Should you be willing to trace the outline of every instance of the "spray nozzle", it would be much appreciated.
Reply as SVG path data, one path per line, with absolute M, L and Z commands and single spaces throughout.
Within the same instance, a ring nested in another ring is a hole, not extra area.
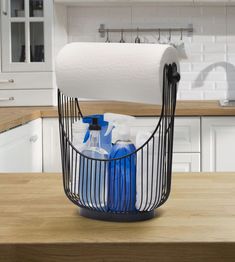
M 115 126 L 115 129 L 118 134 L 118 139 L 125 140 L 129 140 L 130 138 L 130 130 L 128 126 L 125 124 L 133 122 L 134 119 L 135 121 L 135 117 L 127 115 L 118 114 L 112 113 L 105 113 L 104 116 L 104 120 L 108 122 L 109 124 L 106 133 L 109 134 Z
M 92 121 L 90 125 L 89 126 L 89 130 L 98 130 L 96 131 L 101 130 L 101 127 L 98 122 L 98 119 L 94 117 L 93 119 L 92 117 Z
M 96 114 L 94 115 L 84 117 L 82 121 L 84 122 L 82 123 L 86 123 L 90 125 L 89 126 L 92 124 L 92 121 L 97 121 L 98 123 L 98 124 L 102 130 L 105 130 L 107 127 L 107 130 L 105 132 L 104 136 L 108 136 L 109 134 L 112 130 L 111 128 L 111 130 L 109 129 L 109 124 L 108 122 L 104 120 L 104 115 Z M 88 140 L 89 136 L 89 132 L 86 132 L 84 139 L 84 143 Z M 93 119 L 97 119 L 98 120 L 93 120 Z M 90 127 L 89 128 L 89 130 L 91 130 Z M 109 132 L 108 129 L 110 130 Z

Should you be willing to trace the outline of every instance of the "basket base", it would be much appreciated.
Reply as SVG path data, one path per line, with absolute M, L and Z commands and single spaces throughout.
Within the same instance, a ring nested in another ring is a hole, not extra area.
M 119 213 L 103 212 L 92 210 L 85 208 L 79 208 L 80 212 L 79 210 L 80 215 L 84 217 L 93 219 L 98 220 L 110 221 L 117 222 L 127 222 L 142 221 L 154 218 L 155 214 L 155 211 L 153 210 L 148 212 L 144 212 L 126 213 Z

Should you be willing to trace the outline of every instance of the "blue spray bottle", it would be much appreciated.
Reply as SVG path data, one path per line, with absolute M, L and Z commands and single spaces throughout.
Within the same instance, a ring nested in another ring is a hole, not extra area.
M 136 154 L 132 154 L 131 156 L 123 158 L 119 160 L 114 160 L 109 163 L 108 184 L 108 209 L 115 212 L 122 212 L 135 211 L 136 195 Z M 134 120 L 134 117 L 124 115 L 114 114 L 105 114 L 105 119 L 113 123 L 115 127 L 116 136 L 117 140 L 113 146 L 110 155 L 110 159 L 119 158 L 128 155 L 132 153 L 136 150 L 135 145 L 131 142 L 130 135 L 130 129 L 125 124 Z

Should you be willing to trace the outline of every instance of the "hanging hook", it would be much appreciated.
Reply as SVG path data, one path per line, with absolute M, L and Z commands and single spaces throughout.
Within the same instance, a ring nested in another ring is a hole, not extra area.
M 169 29 L 169 34 L 168 41 L 170 44 L 171 40 L 171 29 Z
M 120 43 L 125 43 L 123 36 L 124 30 L 122 28 L 121 33 L 121 38 Z
M 109 29 L 107 29 L 107 37 L 105 42 L 108 43 L 110 43 L 109 34 Z
M 161 36 L 161 29 L 159 27 L 158 32 L 158 41 L 160 44 Z
M 137 35 L 135 39 L 135 43 L 141 43 L 141 40 L 139 36 L 139 28 L 137 26 Z
M 183 38 L 183 29 L 181 27 L 181 34 L 180 39 L 182 42 Z

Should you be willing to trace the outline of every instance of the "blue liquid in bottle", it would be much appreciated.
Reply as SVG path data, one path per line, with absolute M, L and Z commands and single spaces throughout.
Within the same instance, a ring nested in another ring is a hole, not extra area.
M 132 155 L 119 160 L 114 160 L 109 163 L 108 189 L 108 206 L 109 210 L 116 212 L 120 212 L 135 211 L 136 195 L 136 154 Z M 118 158 L 130 154 L 136 150 L 135 146 L 129 141 L 118 141 L 113 147 L 112 152 L 111 150 L 110 158 Z

